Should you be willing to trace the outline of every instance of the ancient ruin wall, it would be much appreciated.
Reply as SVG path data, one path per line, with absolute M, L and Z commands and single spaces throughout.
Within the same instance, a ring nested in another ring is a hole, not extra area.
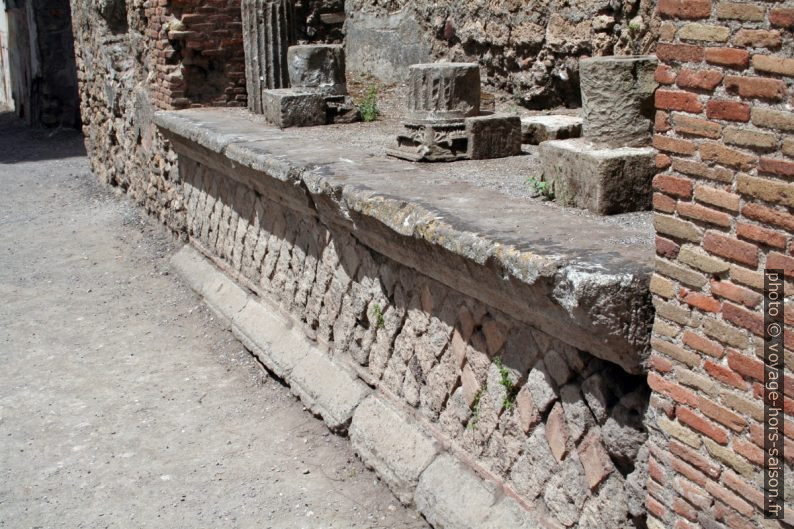
M 198 106 L 244 106 L 246 101 L 239 0 L 218 1 L 114 0 L 72 0 L 72 8 L 84 135 L 93 171 L 103 181 L 124 190 L 175 230 L 183 229 L 184 213 L 175 165 L 176 158 L 151 121 L 154 110 Z
M 630 376 L 615 365 L 596 358 L 479 301 L 396 262 L 362 244 L 354 234 L 341 227 L 346 222 L 341 211 L 333 213 L 334 204 L 314 204 L 302 188 L 236 164 L 200 146 L 179 142 L 180 164 L 187 215 L 187 230 L 192 243 L 243 285 L 281 308 L 309 337 L 328 348 L 327 354 L 355 365 L 362 380 L 414 410 L 416 417 L 444 436 L 453 449 L 503 482 L 537 515 L 546 516 L 565 527 L 629 529 L 644 526 L 645 443 L 647 436 L 643 423 L 649 392 L 643 375 Z M 411 239 L 384 232 L 382 236 L 396 245 L 422 251 Z M 329 222 L 328 215 L 341 215 L 337 221 Z
M 664 86 L 656 94 L 657 117 L 654 144 L 660 152 L 656 161 L 660 171 L 654 181 L 658 259 L 651 285 L 657 311 L 648 379 L 652 389 L 651 448 L 647 503 L 650 528 L 728 527 L 732 529 L 782 527 L 762 517 L 763 422 L 762 295 L 764 268 L 782 268 L 789 280 L 794 276 L 794 218 L 790 211 L 794 204 L 794 116 L 790 106 L 794 92 L 793 32 L 794 10 L 790 4 L 762 1 L 660 0 L 658 9 L 664 18 L 657 53 L 662 63 L 656 77 Z M 792 467 L 794 428 L 786 421 L 786 495 L 794 491 Z M 791 416 L 792 378 L 792 355 L 786 351 L 785 412 Z M 794 344 L 791 314 L 786 314 L 786 343 Z M 787 497 L 787 523 L 794 521 L 792 498 Z
M 586 56 L 643 53 L 653 51 L 659 22 L 654 16 L 655 0 L 560 0 L 500 1 L 496 2 L 444 0 L 432 2 L 419 2 L 404 0 L 347 0 L 346 38 L 348 45 L 348 67 L 354 72 L 373 75 L 390 82 L 404 82 L 407 65 L 437 59 L 480 63 L 484 80 L 492 87 L 515 94 L 516 103 L 536 108 L 546 108 L 563 104 L 579 106 L 578 59 Z

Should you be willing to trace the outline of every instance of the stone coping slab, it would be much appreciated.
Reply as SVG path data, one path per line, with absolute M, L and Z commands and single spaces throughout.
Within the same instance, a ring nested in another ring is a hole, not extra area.
M 324 222 L 347 228 L 364 244 L 451 287 L 511 313 L 518 318 L 581 349 L 618 364 L 629 372 L 640 372 L 649 351 L 648 338 L 653 315 L 648 286 L 653 267 L 653 252 L 644 245 L 634 245 L 629 242 L 647 237 L 645 231 L 549 207 L 538 201 L 506 196 L 497 191 L 459 182 L 451 182 L 430 166 L 372 156 L 344 144 L 318 144 L 300 130 L 284 131 L 266 126 L 235 111 L 219 108 L 158 112 L 154 120 L 179 154 L 199 158 L 206 164 L 213 154 L 220 155 L 219 169 L 248 183 L 273 182 L 302 198 L 292 201 L 295 208 L 320 217 Z

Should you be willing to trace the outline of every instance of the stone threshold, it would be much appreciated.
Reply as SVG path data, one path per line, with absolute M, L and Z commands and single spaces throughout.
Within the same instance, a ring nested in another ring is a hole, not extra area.
M 653 314 L 648 285 L 653 268 L 653 251 L 630 242 L 645 237 L 640 230 L 529 200 L 506 196 L 497 191 L 445 180 L 429 164 L 417 164 L 363 154 L 347 144 L 317 144 L 305 129 L 281 130 L 265 126 L 228 109 L 210 108 L 156 113 L 155 122 L 176 151 L 197 160 L 298 211 L 350 231 L 363 245 L 500 310 L 577 348 L 619 365 L 632 374 L 641 372 L 649 351 L 648 341 Z M 273 185 L 262 185 L 263 179 L 276 183 L 285 191 L 274 196 Z
M 329 355 L 305 337 L 279 309 L 229 278 L 230 271 L 190 245 L 185 245 L 172 257 L 171 264 L 180 275 L 242 343 L 270 371 L 283 380 L 310 411 L 320 417 L 334 433 L 348 435 L 353 448 L 367 467 L 371 468 L 403 504 L 415 507 L 433 527 L 493 529 L 565 529 L 542 512 L 534 512 L 512 488 L 464 453 L 453 448 L 448 439 L 431 424 L 382 389 L 373 389 L 361 381 L 353 365 L 343 357 Z

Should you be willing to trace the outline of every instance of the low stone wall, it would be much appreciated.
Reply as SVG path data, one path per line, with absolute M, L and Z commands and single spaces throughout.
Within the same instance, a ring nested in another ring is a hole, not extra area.
M 345 149 L 313 155 L 311 146 L 286 133 L 233 119 L 214 111 L 158 115 L 158 123 L 178 153 L 188 234 L 193 245 L 264 303 L 274 305 L 332 360 L 348 365 L 358 379 L 404 409 L 456 457 L 502 488 L 548 527 L 643 527 L 646 431 L 642 422 L 650 395 L 643 375 L 630 375 L 616 365 L 568 343 L 577 333 L 553 335 L 525 322 L 523 311 L 507 312 L 504 304 L 491 305 L 482 299 L 494 298 L 487 281 L 463 287 L 455 285 L 449 267 L 464 266 L 463 274 L 523 283 L 532 298 L 513 302 L 542 304 L 542 293 L 561 288 L 560 276 L 530 277 L 507 279 L 512 273 L 473 258 L 462 258 L 420 236 L 400 233 L 374 219 L 393 211 L 389 201 L 350 185 L 334 186 L 335 179 L 346 180 L 343 171 L 330 178 L 332 171 L 322 160 L 337 158 L 358 165 L 356 154 Z M 303 389 L 297 391 L 310 404 L 322 390 L 324 374 L 276 362 L 276 370 Z M 422 503 L 411 484 L 387 474 L 383 477 L 403 501 Z M 334 428 L 345 431 L 352 414 L 311 406 Z M 422 211 L 422 206 L 402 201 L 403 228 Z M 379 471 L 378 455 L 367 451 L 365 442 L 356 448 Z M 633 364 L 626 358 L 615 357 L 636 368 L 644 346 L 635 343 Z M 420 267 L 407 266 L 399 256 L 423 256 Z M 476 236 L 449 233 L 448 238 L 467 237 L 468 246 L 478 247 Z M 648 303 L 642 288 L 632 290 L 638 304 Z M 615 288 L 590 285 L 620 296 Z

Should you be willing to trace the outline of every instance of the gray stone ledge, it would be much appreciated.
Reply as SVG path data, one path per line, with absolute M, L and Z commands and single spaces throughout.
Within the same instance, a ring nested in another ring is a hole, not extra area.
M 380 253 L 583 350 L 622 366 L 627 372 L 640 372 L 649 352 L 648 342 L 653 313 L 648 287 L 653 265 L 652 251 L 626 242 L 643 237 L 639 230 L 544 205 L 540 202 L 506 196 L 492 190 L 442 179 L 429 166 L 364 155 L 345 145 L 316 144 L 304 138 L 299 130 L 282 131 L 247 120 L 244 115 L 225 109 L 195 109 L 155 114 L 156 123 L 178 153 L 198 160 L 261 191 L 272 189 L 278 200 L 320 217 L 326 225 L 346 228 L 361 242 Z

